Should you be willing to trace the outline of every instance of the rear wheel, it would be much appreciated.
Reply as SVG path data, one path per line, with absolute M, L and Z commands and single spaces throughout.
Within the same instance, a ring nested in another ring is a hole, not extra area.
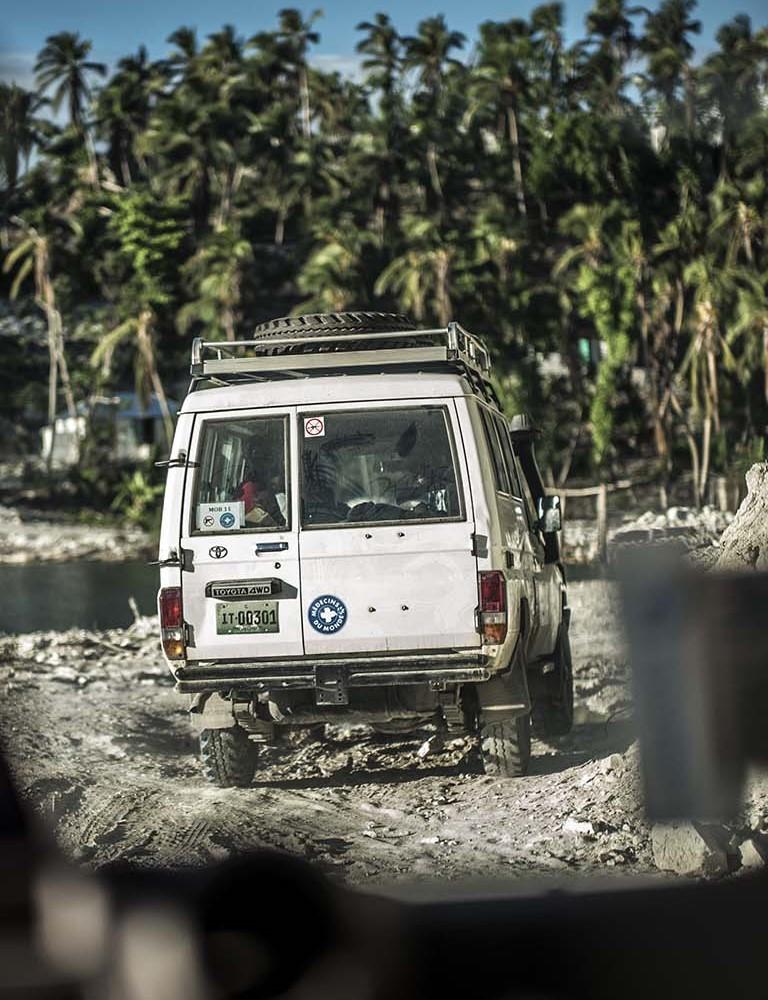
M 248 739 L 246 731 L 238 726 L 224 729 L 203 730 L 200 734 L 200 751 L 204 774 L 208 781 L 221 787 L 247 787 L 254 777 L 258 753 L 256 745 Z
M 496 777 L 513 778 L 525 775 L 529 768 L 531 753 L 531 715 L 527 713 L 516 718 L 480 726 L 480 750 L 485 773 Z
M 533 710 L 533 723 L 537 735 L 543 737 L 556 737 L 565 735 L 571 731 L 573 724 L 574 699 L 572 662 L 568 630 L 563 624 L 560 629 L 554 656 L 553 669 L 537 678 L 538 682 L 534 687 Z

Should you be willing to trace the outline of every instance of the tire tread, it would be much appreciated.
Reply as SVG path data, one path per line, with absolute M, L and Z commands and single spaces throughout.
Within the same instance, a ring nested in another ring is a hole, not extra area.
M 258 749 L 248 738 L 244 729 L 236 726 L 228 729 L 203 730 L 200 734 L 200 754 L 204 775 L 208 781 L 221 787 L 247 787 L 251 782 L 255 774 Z

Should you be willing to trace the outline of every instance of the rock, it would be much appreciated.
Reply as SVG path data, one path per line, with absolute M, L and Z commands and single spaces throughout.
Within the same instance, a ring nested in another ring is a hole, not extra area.
M 728 862 L 726 852 L 706 828 L 690 822 L 656 824 L 652 827 L 651 836 L 653 857 L 656 865 L 661 870 L 674 872 L 681 875 L 720 875 L 728 872 Z
M 594 837 L 595 831 L 592 823 L 587 821 L 580 821 L 570 816 L 563 825 L 563 832 L 574 835 L 589 837 Z
M 600 761 L 600 768 L 602 773 L 606 775 L 612 773 L 621 773 L 624 769 L 624 759 L 621 754 L 614 753 Z
M 739 854 L 742 867 L 754 869 L 765 867 L 768 853 L 763 845 L 754 838 L 749 838 L 742 843 L 739 847 Z
M 59 666 L 51 673 L 51 680 L 63 683 L 68 683 L 78 685 L 80 681 L 80 676 L 77 670 L 71 667 L 65 666 Z
M 768 462 L 761 462 L 752 466 L 746 475 L 747 495 L 741 504 L 732 522 L 723 533 L 720 542 L 720 553 L 715 565 L 717 569 L 749 569 L 764 570 L 768 569 Z

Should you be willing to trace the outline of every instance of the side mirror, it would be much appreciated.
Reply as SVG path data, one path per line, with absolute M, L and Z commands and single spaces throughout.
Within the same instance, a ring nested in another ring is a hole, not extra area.
M 561 530 L 562 524 L 560 500 L 560 496 L 545 496 L 538 499 L 537 509 L 538 517 L 538 528 L 545 534 L 556 532 Z

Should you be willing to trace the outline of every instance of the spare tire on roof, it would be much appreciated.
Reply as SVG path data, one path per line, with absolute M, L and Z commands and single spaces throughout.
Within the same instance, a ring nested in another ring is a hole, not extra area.
M 416 328 L 413 322 L 403 315 L 377 312 L 339 312 L 337 313 L 322 313 L 283 317 L 259 324 L 254 331 L 255 337 L 297 337 L 338 334 L 412 331 Z

